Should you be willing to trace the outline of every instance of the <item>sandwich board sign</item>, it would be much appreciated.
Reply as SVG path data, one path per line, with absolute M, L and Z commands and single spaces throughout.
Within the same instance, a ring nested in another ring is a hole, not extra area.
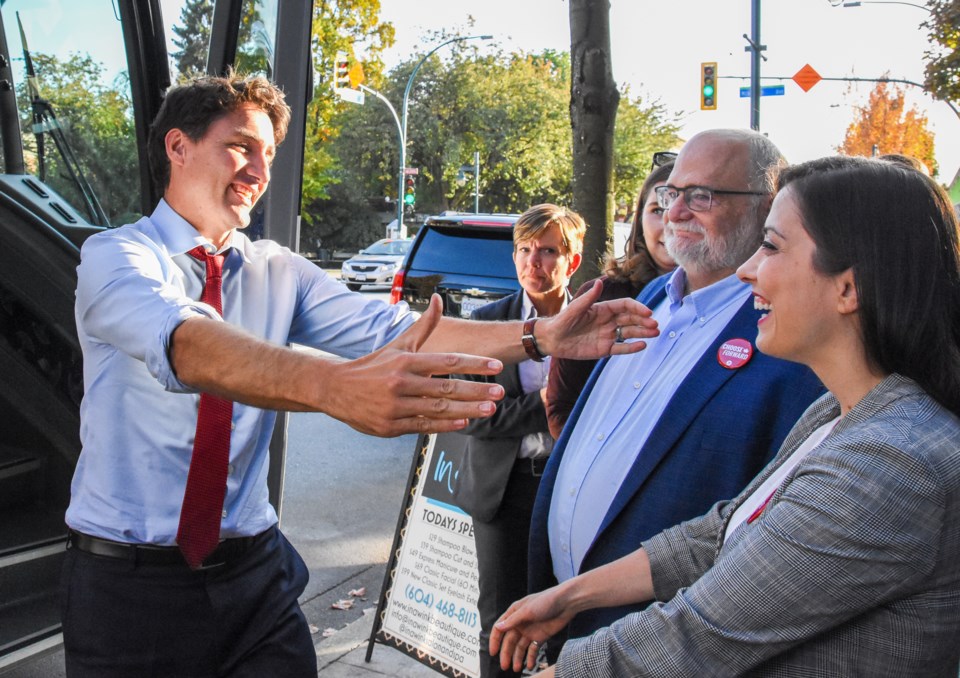
M 450 678 L 479 678 L 479 614 L 477 609 L 478 575 L 471 517 L 453 503 L 453 488 L 463 457 L 467 436 L 455 433 L 420 435 L 401 510 L 366 656 L 369 663 L 375 643 L 390 645 Z

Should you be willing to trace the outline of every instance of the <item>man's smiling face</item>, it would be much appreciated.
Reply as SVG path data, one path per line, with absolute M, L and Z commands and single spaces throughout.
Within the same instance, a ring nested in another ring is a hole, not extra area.
M 224 115 L 211 124 L 203 138 L 194 141 L 178 130 L 171 130 L 171 181 L 167 190 L 168 202 L 176 202 L 174 208 L 203 235 L 216 243 L 231 229 L 246 227 L 250 222 L 250 212 L 269 184 L 270 168 L 276 149 L 273 126 L 267 114 L 257 106 L 249 104 Z

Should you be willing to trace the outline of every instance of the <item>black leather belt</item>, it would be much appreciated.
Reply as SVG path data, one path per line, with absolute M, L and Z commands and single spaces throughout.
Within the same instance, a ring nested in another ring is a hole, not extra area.
M 134 564 L 155 565 L 187 566 L 179 547 L 125 543 L 108 540 L 69 530 L 68 548 L 75 548 L 80 551 L 98 556 L 129 561 Z M 259 540 L 263 538 L 276 528 L 275 526 L 256 536 L 232 538 L 221 541 L 212 554 L 205 560 L 199 569 L 208 569 L 225 565 L 244 554 Z
M 518 458 L 514 464 L 513 471 L 537 477 L 541 476 L 549 459 L 548 456 L 533 458 Z

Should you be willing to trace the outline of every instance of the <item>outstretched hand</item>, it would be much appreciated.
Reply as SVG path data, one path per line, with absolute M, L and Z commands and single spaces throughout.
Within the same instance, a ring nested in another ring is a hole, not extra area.
M 453 379 L 434 379 L 434 375 L 461 374 L 492 375 L 501 372 L 502 364 L 499 360 L 459 353 L 418 353 L 424 343 L 435 329 L 441 317 L 442 305 L 439 296 L 434 294 L 427 309 L 418 321 L 394 341 L 370 355 L 334 366 L 334 392 L 324 394 L 326 401 L 325 411 L 361 432 L 386 437 L 412 433 L 455 431 L 466 426 L 469 419 L 490 416 L 505 393 L 501 385 Z
M 634 299 L 624 298 L 597 303 L 603 288 L 599 279 L 592 288 L 570 302 L 562 312 L 554 317 L 541 320 L 535 329 L 539 347 L 550 355 L 563 358 L 584 359 L 594 359 L 610 355 L 635 353 L 645 348 L 647 342 L 624 340 L 653 338 L 658 335 L 657 322 L 652 318 L 650 309 Z
M 528 669 L 534 668 L 538 646 L 564 628 L 574 616 L 574 612 L 567 606 L 559 592 L 559 586 L 545 591 L 530 595 L 512 604 L 495 624 L 491 632 L 489 650 L 491 655 L 500 654 L 500 665 L 502 669 L 520 672 L 525 664 Z

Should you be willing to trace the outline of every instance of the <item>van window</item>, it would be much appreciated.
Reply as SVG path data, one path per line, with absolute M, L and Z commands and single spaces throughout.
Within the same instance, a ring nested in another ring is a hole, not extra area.
M 432 225 L 422 227 L 427 229 L 414 256 L 413 267 L 444 273 L 453 272 L 462 274 L 516 279 L 516 271 L 512 258 L 513 249 L 512 234 L 509 229 L 450 227 Z
M 2 6 L 4 30 L 16 86 L 25 170 L 54 190 L 91 224 L 103 226 L 130 222 L 139 216 L 139 185 L 129 179 L 139 175 L 130 83 L 119 16 L 113 0 L 43 0 L 7 0 Z

